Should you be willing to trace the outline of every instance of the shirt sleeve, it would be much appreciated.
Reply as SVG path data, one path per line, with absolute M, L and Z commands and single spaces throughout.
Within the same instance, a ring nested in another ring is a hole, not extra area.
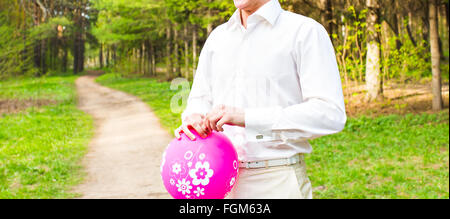
M 186 108 L 182 114 L 182 118 L 183 122 L 187 116 L 198 113 L 199 114 L 205 115 L 211 110 L 212 106 L 212 100 L 210 83 L 210 59 L 208 50 L 209 50 L 210 39 L 212 34 L 205 43 L 200 54 L 197 68 L 192 87 L 189 95 L 187 104 Z
M 329 37 L 323 26 L 314 22 L 308 31 L 300 31 L 295 50 L 297 70 L 303 99 L 302 103 L 284 108 L 280 107 L 259 108 L 245 109 L 245 119 L 246 129 L 252 130 L 249 132 L 264 136 L 268 135 L 275 138 L 279 138 L 291 140 L 305 140 L 336 133 L 341 131 L 344 127 L 347 119 L 345 111 L 345 107 L 341 82 L 333 46 Z

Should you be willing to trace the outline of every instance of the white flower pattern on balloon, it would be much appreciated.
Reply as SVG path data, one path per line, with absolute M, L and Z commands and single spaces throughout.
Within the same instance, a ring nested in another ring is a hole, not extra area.
M 198 161 L 195 165 L 195 169 L 191 169 L 189 172 L 189 176 L 193 179 L 192 182 L 193 185 L 198 185 L 200 184 L 204 186 L 209 184 L 209 178 L 211 178 L 214 172 L 211 168 L 210 170 L 210 166 L 209 162 L 203 162 L 205 163 L 199 162 Z
M 172 166 L 172 172 L 176 174 L 179 174 L 181 171 L 181 165 L 178 163 L 174 163 Z
M 194 190 L 194 194 L 198 197 L 201 197 L 199 196 L 206 194 L 204 192 L 204 188 L 198 187 L 197 186 L 197 190 Z
M 175 185 L 175 180 L 174 179 L 170 179 L 170 183 L 172 186 Z
M 230 181 L 230 186 L 233 186 L 235 182 L 235 177 L 232 177 Z
M 193 156 L 193 152 L 192 151 L 188 151 L 184 154 L 184 158 L 187 160 L 190 160 Z
M 185 179 L 181 179 L 183 180 L 178 180 L 178 184 L 176 185 L 178 189 L 178 192 L 180 192 L 184 195 L 186 194 L 190 194 L 190 189 L 191 191 L 192 187 L 190 184 L 190 181 L 186 181 Z

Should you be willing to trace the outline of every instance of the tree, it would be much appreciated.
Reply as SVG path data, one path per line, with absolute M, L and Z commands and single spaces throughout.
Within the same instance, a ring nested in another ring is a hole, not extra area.
M 433 96 L 432 105 L 433 110 L 441 110 L 443 107 L 442 95 L 441 90 L 441 77 L 440 62 L 441 56 L 439 47 L 438 18 L 438 6 L 441 2 L 438 0 L 429 0 L 429 13 L 430 35 L 430 48 L 431 52 L 432 72 L 432 92 Z
M 321 22 L 325 27 L 330 35 L 332 35 L 334 32 L 334 26 L 332 4 L 332 0 L 320 0 L 320 7 L 322 16 L 321 17 Z
M 381 57 L 380 40 L 379 31 L 380 17 L 379 13 L 380 7 L 378 0 L 366 0 L 366 5 L 368 10 L 367 21 L 367 47 L 366 70 L 367 101 L 370 101 L 382 98 L 383 92 L 382 86 L 381 69 L 381 63 L 380 61 Z

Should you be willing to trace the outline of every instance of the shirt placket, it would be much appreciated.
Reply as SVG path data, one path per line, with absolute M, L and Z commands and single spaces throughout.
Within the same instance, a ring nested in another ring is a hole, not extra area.
M 240 32 L 240 44 L 238 48 L 238 56 L 235 74 L 236 74 L 235 78 L 237 86 L 237 92 L 236 90 L 238 97 L 236 98 L 241 98 L 242 92 L 244 92 L 243 86 L 246 86 L 244 78 L 246 73 L 244 69 L 246 69 L 243 67 L 247 64 L 248 46 L 248 30 L 244 28 L 242 28 Z M 237 103 L 238 105 L 242 105 L 243 104 L 243 100 L 242 99 L 238 99 Z
M 256 23 L 249 23 L 247 27 L 247 29 L 242 29 L 242 35 L 240 50 L 240 55 L 241 53 L 237 67 L 237 71 L 239 75 L 241 75 L 240 79 L 242 80 L 242 79 L 246 78 L 245 75 L 244 66 L 249 63 L 248 62 L 247 58 L 249 54 L 249 46 L 251 32 L 256 28 L 258 24 Z M 255 141 L 263 140 L 264 136 L 262 134 L 258 133 L 248 132 L 248 129 L 245 135 L 249 135 L 250 139 L 257 140 Z M 254 86 L 257 84 L 243 84 L 246 81 L 241 81 L 241 83 L 246 86 Z M 252 87 L 249 89 L 257 89 L 258 88 Z M 254 91 L 252 90 L 248 90 L 250 91 L 250 93 Z M 247 90 L 247 94 L 249 94 L 248 92 Z

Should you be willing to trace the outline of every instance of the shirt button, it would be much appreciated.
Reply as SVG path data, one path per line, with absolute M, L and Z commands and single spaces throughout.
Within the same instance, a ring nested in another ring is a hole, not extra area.
M 264 138 L 265 137 L 261 134 L 257 134 L 259 135 L 256 135 L 256 139 L 259 140 Z

